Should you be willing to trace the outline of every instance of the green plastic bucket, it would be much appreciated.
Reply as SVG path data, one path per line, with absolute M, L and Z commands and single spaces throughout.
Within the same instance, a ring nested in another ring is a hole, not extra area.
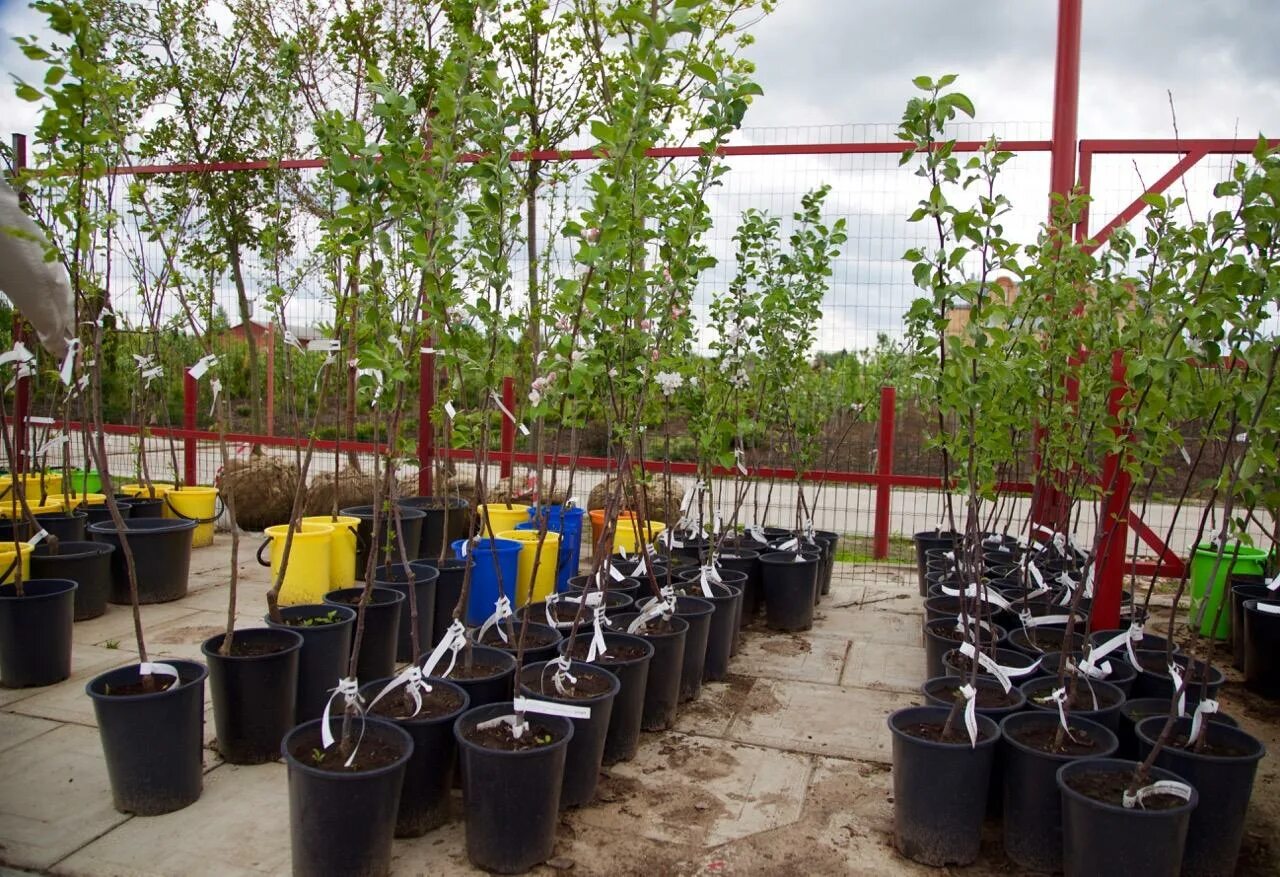
M 69 469 L 66 474 L 68 487 L 74 487 L 76 494 L 97 494 L 102 492 L 100 475 L 95 471 L 86 471 L 78 469 Z
M 1211 588 L 1209 580 L 1218 556 L 1218 547 L 1210 543 L 1197 544 L 1191 560 L 1191 589 L 1190 618 L 1194 619 L 1199 612 L 1201 601 L 1208 597 L 1200 630 L 1201 635 L 1221 640 L 1229 639 L 1231 632 L 1231 619 L 1229 611 L 1223 610 L 1219 615 L 1219 608 L 1225 592 L 1225 583 L 1230 575 L 1260 575 L 1265 572 L 1268 556 L 1266 551 L 1237 543 L 1226 546 Z M 1218 621 L 1215 629 L 1215 617 Z

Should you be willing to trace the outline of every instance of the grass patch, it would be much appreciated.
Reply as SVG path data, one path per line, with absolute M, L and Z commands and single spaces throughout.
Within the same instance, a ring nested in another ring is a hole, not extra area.
M 890 536 L 888 557 L 880 561 L 873 557 L 873 538 L 869 536 L 860 536 L 842 535 L 835 556 L 836 562 L 865 564 L 880 563 L 914 565 L 916 561 L 914 546 L 910 538 Z

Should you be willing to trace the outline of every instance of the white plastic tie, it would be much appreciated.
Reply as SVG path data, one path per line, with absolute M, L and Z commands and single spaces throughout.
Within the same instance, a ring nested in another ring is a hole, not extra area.
M 324 708 L 321 725 L 321 734 L 322 748 L 326 750 L 332 747 L 335 741 L 330 728 L 332 706 L 334 701 L 339 695 L 343 696 L 346 707 L 355 709 L 361 718 L 360 741 L 364 733 L 364 717 L 363 700 L 359 691 L 359 684 L 356 678 L 350 677 L 345 677 L 340 679 L 337 686 L 333 688 Z M 359 741 L 344 766 L 350 767 L 354 763 L 354 759 L 359 747 Z
M 466 630 L 461 620 L 455 619 L 427 658 L 422 670 L 423 676 L 428 677 L 435 675 L 435 671 L 446 651 L 453 651 L 454 661 L 458 652 L 465 644 L 465 638 Z M 448 668 L 440 676 L 447 677 L 454 667 L 453 659 Z
M 1202 726 L 1206 720 L 1205 717 L 1211 714 L 1215 714 L 1219 712 L 1219 701 L 1212 699 L 1205 699 L 1200 702 L 1194 711 L 1190 733 L 1189 743 L 1193 743 L 1199 738 Z
M 586 706 L 579 706 L 548 701 L 538 700 L 519 696 L 514 699 L 513 706 L 519 712 L 546 715 L 585 720 L 591 718 L 591 708 Z
M 31 351 L 20 341 L 16 341 L 12 349 L 0 355 L 0 366 L 6 365 L 13 362 L 21 364 L 33 362 L 35 358 Z
M 961 654 L 972 660 L 976 657 L 980 667 L 984 668 L 989 673 L 1000 683 L 1005 693 L 1009 692 L 1013 686 L 1008 669 L 1000 665 L 993 659 L 984 653 L 977 651 L 971 642 L 962 642 L 959 647 Z
M 509 643 L 505 629 L 500 622 L 513 615 L 509 599 L 503 593 L 495 603 L 495 610 L 483 623 L 477 637 L 477 642 L 482 642 L 488 630 L 495 625 L 499 636 L 504 645 Z
M 1028 563 L 1028 570 L 1037 587 L 1042 589 L 1046 587 L 1046 583 L 1043 575 L 1034 561 L 1030 560 Z
M 592 636 L 588 651 L 587 660 L 590 664 L 607 651 L 607 644 L 604 636 L 605 618 L 605 606 L 598 605 L 593 608 L 593 629 Z
M 1136 668 L 1140 669 L 1141 667 L 1135 652 L 1134 644 L 1142 640 L 1144 633 L 1142 624 L 1135 619 L 1131 624 L 1128 633 L 1128 638 L 1125 643 L 1125 647 L 1131 663 Z
M 1269 614 L 1275 614 L 1280 615 L 1280 605 L 1272 603 L 1257 602 L 1256 607 L 1257 611 Z
M 1190 801 L 1192 794 L 1192 788 L 1187 784 L 1175 781 L 1158 781 L 1140 789 L 1135 794 L 1126 789 L 1122 797 L 1122 804 L 1125 809 L 1133 809 L 1137 807 L 1145 807 L 1144 803 L 1147 798 L 1158 795 L 1167 795 L 1180 798 L 1184 801 Z
M 703 567 L 700 574 L 700 584 L 701 592 L 704 597 L 712 597 L 714 594 L 711 584 L 707 567 Z
M 1177 713 L 1180 717 L 1186 715 L 1186 695 L 1183 680 L 1179 668 L 1176 663 L 1170 662 L 1168 668 L 1175 692 L 1177 693 Z
M 188 369 L 188 373 L 193 380 L 199 380 L 213 367 L 217 360 L 216 354 L 208 354 L 200 359 Z
M 1275 591 L 1280 590 L 1280 573 L 1277 573 L 1277 575 L 1267 582 L 1266 586 L 1268 590 Z
M 452 421 L 456 416 L 456 411 L 450 400 L 443 403 L 443 409 L 447 417 Z
M 519 740 L 528 726 L 523 717 L 523 712 L 519 713 L 504 715 L 479 723 L 475 726 L 477 730 L 486 730 L 498 727 L 505 724 L 511 728 L 512 738 Z
M 28 544 L 32 546 L 38 545 L 42 541 L 49 536 L 48 531 L 42 528 L 37 532 L 28 540 Z
M 376 705 L 380 700 L 398 687 L 405 686 L 414 703 L 414 709 L 410 717 L 416 716 L 422 711 L 422 694 L 432 692 L 431 686 L 424 680 L 422 670 L 415 664 L 410 664 L 407 668 L 392 679 L 377 695 L 369 705 L 369 709 Z
M 518 428 L 522 435 L 527 436 L 530 434 L 526 425 L 518 420 L 510 409 L 505 405 L 497 392 L 491 390 L 491 398 L 495 404 L 506 418 L 514 425 Z
M 1061 726 L 1066 734 L 1073 742 L 1077 742 L 1070 731 L 1066 715 L 1066 704 L 1068 700 L 1068 696 L 1065 687 L 1053 689 L 1051 696 L 1057 707 Z
M 965 699 L 964 716 L 964 721 L 971 743 L 971 748 L 976 748 L 978 740 L 978 726 L 976 714 L 976 706 L 977 690 L 971 685 L 967 683 L 960 688 L 960 692 Z
M 663 599 L 650 599 L 636 618 L 632 620 L 627 629 L 627 633 L 634 634 L 652 620 L 660 616 L 669 616 L 674 610 L 674 604 L 673 599 L 664 593 Z
M 306 349 L 309 352 L 337 353 L 341 348 L 341 342 L 337 339 L 313 339 L 307 342 Z
M 68 442 L 70 438 L 66 433 L 58 433 L 49 439 L 37 449 L 36 454 L 37 457 L 43 456 L 51 450 Z
M 69 387 L 71 384 L 77 351 L 80 343 L 78 338 L 72 338 L 69 343 L 67 351 L 62 363 L 59 374 L 62 384 Z

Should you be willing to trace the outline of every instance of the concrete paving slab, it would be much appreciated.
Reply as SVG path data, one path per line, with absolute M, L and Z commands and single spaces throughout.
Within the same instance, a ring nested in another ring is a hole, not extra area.
M 859 642 L 854 642 L 851 647 L 840 682 L 843 686 L 907 692 L 917 692 L 924 681 L 926 658 L 925 650 L 922 646 Z
M 9 712 L 0 712 L 0 752 L 10 749 L 36 737 L 60 727 L 58 723 L 40 718 L 27 716 Z
M 873 605 L 862 609 L 856 607 L 837 609 L 818 608 L 815 612 L 814 633 L 847 637 L 855 642 L 866 641 L 904 645 L 923 645 L 920 614 L 903 614 L 876 611 Z
M 6 706 L 8 710 L 26 715 L 90 726 L 96 725 L 91 701 L 84 691 L 84 686 L 95 676 L 109 669 L 137 661 L 135 653 L 121 649 L 107 649 L 73 642 L 73 673 L 69 679 L 56 685 L 34 690 L 38 693 Z
M 675 728 L 678 732 L 714 737 L 725 737 L 730 722 L 744 702 L 755 680 L 751 677 L 734 673 L 721 682 L 704 683 L 701 694 L 698 700 L 680 705 Z
M 838 684 L 850 641 L 842 637 L 806 634 L 795 634 L 764 630 L 748 638 L 734 660 L 734 671 L 750 676 L 834 684 Z
M 884 722 L 889 712 L 914 702 L 912 696 L 897 692 L 764 679 L 757 679 L 750 694 L 729 727 L 728 736 L 737 741 L 791 751 L 884 762 L 890 759 L 889 739 Z
M 661 843 L 720 845 L 798 820 L 810 771 L 810 757 L 697 736 L 665 734 L 653 745 L 643 745 L 636 759 L 610 768 L 604 775 L 597 803 L 577 814 L 583 823 L 605 829 L 632 831 Z
M 132 613 L 130 606 L 108 605 L 106 612 L 97 618 L 76 623 L 73 630 L 73 640 L 78 643 L 102 645 L 111 640 L 126 648 L 131 648 L 135 638 Z M 180 600 L 168 603 L 150 604 L 141 607 L 144 635 L 153 628 L 190 614 L 195 611 Z
M 101 747 L 96 729 L 66 724 L 5 751 L 0 761 L 0 855 L 8 865 L 43 870 L 130 818 L 114 811 Z
M 79 850 L 55 868 L 53 873 L 73 875 L 207 875 L 211 877 L 237 877 L 241 875 L 286 874 L 290 871 L 290 851 L 288 798 L 285 766 L 278 763 L 247 767 L 223 765 L 207 773 L 201 798 L 185 809 L 161 816 L 132 820 Z

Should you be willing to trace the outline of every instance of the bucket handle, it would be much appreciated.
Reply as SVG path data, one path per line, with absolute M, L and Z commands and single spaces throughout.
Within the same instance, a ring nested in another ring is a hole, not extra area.
M 165 493 L 164 500 L 169 509 L 177 518 L 185 520 L 193 520 L 200 524 L 213 524 L 222 514 L 225 510 L 225 503 L 222 501 L 220 493 L 215 495 L 215 511 L 213 516 L 207 519 L 203 518 L 187 516 L 176 508 L 172 504 L 169 494 Z M 222 505 L 221 511 L 217 506 Z
M 21 557 L 19 553 L 10 563 L 3 573 L 0 573 L 0 581 L 6 581 L 16 569 Z
M 269 536 L 260 546 L 256 554 L 259 564 L 265 567 L 270 567 L 271 565 L 270 561 L 264 560 L 263 553 L 271 544 L 273 540 Z

